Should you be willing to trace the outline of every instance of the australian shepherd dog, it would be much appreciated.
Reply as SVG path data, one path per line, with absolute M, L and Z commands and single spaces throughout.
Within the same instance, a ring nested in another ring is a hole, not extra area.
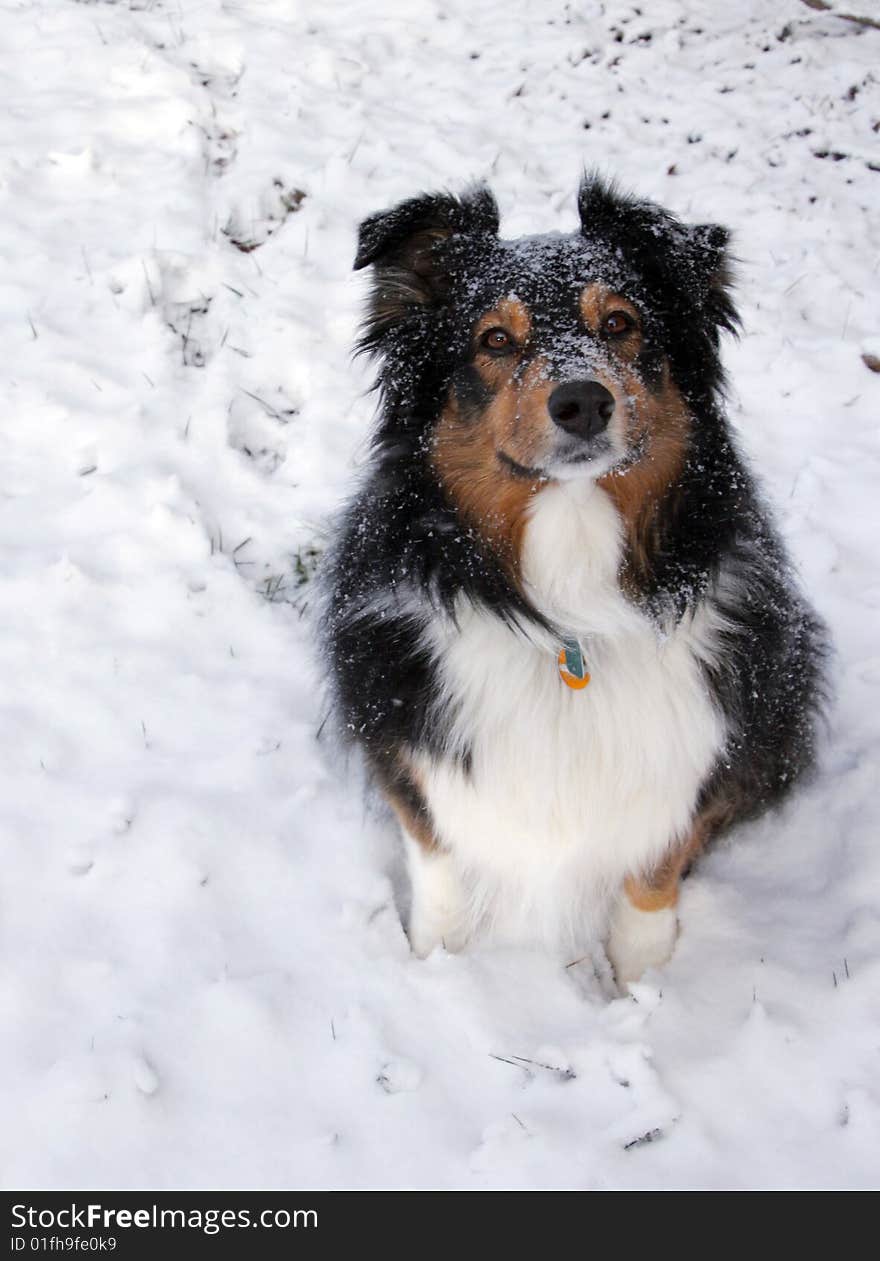
M 676 941 L 679 880 L 712 837 L 780 802 L 813 764 L 824 661 L 823 629 L 797 588 L 789 562 L 724 415 L 719 335 L 737 329 L 724 227 L 686 225 L 655 204 L 624 196 L 594 175 L 579 188 L 580 231 L 501 240 L 496 203 L 487 188 L 417 197 L 362 223 L 355 268 L 372 267 L 372 290 L 361 347 L 377 358 L 381 402 L 368 474 L 342 519 L 328 559 L 321 637 L 339 723 L 401 823 L 411 884 L 410 942 L 420 957 L 441 945 L 455 951 L 480 934 L 507 941 L 542 940 L 561 949 L 603 939 L 619 985 L 668 960 Z

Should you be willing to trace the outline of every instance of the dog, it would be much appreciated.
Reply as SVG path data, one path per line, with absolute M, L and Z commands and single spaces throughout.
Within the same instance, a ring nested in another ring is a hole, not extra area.
M 460 949 L 476 936 L 565 947 L 602 938 L 620 986 L 667 962 L 676 943 L 678 883 L 710 839 L 780 803 L 814 765 L 824 689 L 826 642 L 823 626 L 800 592 L 785 552 L 724 415 L 720 334 L 737 330 L 726 228 L 687 225 L 656 204 L 630 197 L 592 172 L 578 190 L 579 232 L 501 240 L 497 205 L 488 187 L 418 196 L 362 222 L 354 267 L 372 269 L 372 289 L 360 348 L 378 360 L 379 413 L 367 475 L 341 520 L 327 558 L 321 637 L 336 716 L 401 824 L 411 885 L 410 942 L 416 955 Z

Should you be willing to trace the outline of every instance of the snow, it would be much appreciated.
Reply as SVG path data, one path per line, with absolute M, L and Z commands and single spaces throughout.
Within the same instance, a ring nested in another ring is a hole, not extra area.
M 878 350 L 878 33 L 787 0 L 659 0 L 649 5 L 483 0 L 300 0 L 13 1 L 4 6 L 0 316 L 6 365 L 0 475 L 0 659 L 2 663 L 0 834 L 0 1185 L 40 1187 L 865 1187 L 875 1183 L 880 1121 L 880 856 L 876 786 L 880 696 L 876 547 L 879 377 L 861 359 Z M 373 408 L 367 367 L 349 360 L 365 283 L 350 273 L 359 219 L 408 195 L 488 175 L 511 235 L 574 228 L 576 181 L 586 163 L 689 218 L 733 227 L 746 335 L 726 350 L 737 426 L 774 502 L 807 588 L 833 629 L 836 697 L 820 776 L 782 814 L 747 828 L 707 859 L 683 890 L 681 940 L 670 964 L 614 1000 L 591 964 L 509 948 L 413 959 L 400 925 L 395 829 L 365 808 L 361 783 L 318 732 L 321 682 L 310 643 L 309 574 L 363 453 Z

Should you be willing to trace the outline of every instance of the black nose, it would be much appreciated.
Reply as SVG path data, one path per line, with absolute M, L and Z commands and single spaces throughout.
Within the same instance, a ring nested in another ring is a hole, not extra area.
M 548 399 L 548 410 L 553 421 L 565 431 L 583 439 L 589 439 L 605 430 L 614 410 L 615 404 L 613 395 L 596 380 L 581 380 L 563 383 L 554 390 Z

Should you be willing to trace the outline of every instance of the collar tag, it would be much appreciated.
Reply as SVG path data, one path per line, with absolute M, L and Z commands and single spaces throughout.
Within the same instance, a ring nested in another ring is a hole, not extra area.
M 558 655 L 558 671 L 563 682 L 570 688 L 574 690 L 581 690 L 589 684 L 591 676 L 586 669 L 584 657 L 579 644 L 576 640 L 566 640 Z

